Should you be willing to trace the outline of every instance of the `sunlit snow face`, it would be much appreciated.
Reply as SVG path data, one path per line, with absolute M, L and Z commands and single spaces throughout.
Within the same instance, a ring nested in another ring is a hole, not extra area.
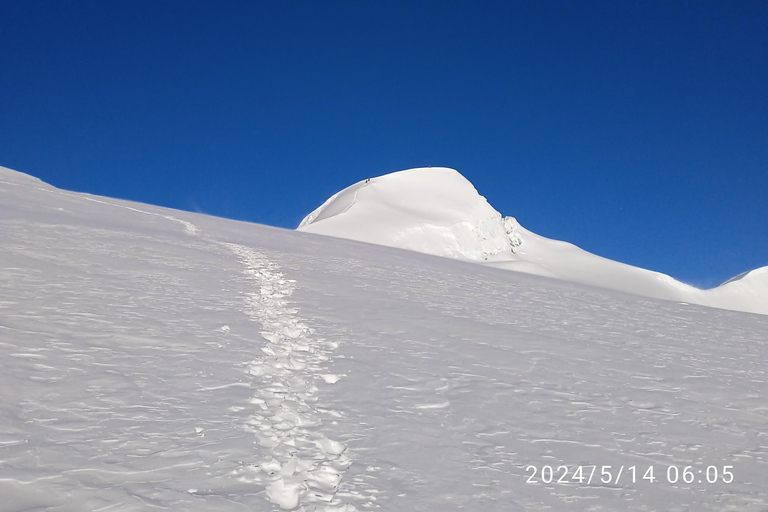
M 768 269 L 750 272 L 748 280 L 735 281 L 712 290 L 702 291 L 662 274 L 634 267 L 596 256 L 568 243 L 548 239 L 527 231 L 512 217 L 502 218 L 461 174 L 454 170 L 443 168 L 422 168 L 398 172 L 362 181 L 337 193 L 304 219 L 298 230 L 399 248 L 440 256 L 478 262 L 500 268 L 546 276 L 652 297 L 681 301 L 749 312 L 768 313 Z
M 570 510 L 582 504 L 614 510 L 765 509 L 768 504 L 768 458 L 763 440 L 768 317 L 660 300 L 388 248 L 60 191 L 31 180 L 0 181 L 0 469 L 0 495 L 4 509 L 68 511 L 90 506 L 142 511 L 150 506 L 172 510 L 219 511 L 283 509 L 311 511 L 398 510 Z M 563 263 L 596 261 L 568 244 L 545 240 L 519 228 L 525 240 L 517 255 L 543 255 L 541 247 L 555 247 Z M 578 467 L 614 476 L 612 484 L 573 480 Z M 557 482 L 547 476 L 565 466 L 569 481 Z M 638 476 L 655 467 L 657 480 L 652 486 Z M 637 480 L 615 478 L 620 467 L 626 477 L 634 466 Z M 603 262 L 584 269 L 610 271 L 613 267 Z M 530 483 L 529 466 L 537 469 L 536 483 Z M 673 482 L 673 467 L 687 480 Z

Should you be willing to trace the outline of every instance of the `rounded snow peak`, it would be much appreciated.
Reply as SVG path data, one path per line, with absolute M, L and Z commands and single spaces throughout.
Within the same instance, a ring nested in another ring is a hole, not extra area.
M 427 167 L 406 170 L 363 180 L 337 193 L 305 218 L 299 226 L 299 230 L 462 259 L 483 260 L 501 252 L 512 252 L 513 246 L 501 216 L 463 175 L 453 169 L 442 167 Z

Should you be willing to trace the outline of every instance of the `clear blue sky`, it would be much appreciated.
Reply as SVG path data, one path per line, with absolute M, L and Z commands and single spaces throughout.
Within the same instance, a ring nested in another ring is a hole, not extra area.
M 462 172 L 496 209 L 543 236 L 569 241 L 600 255 L 665 273 L 699 286 L 713 286 L 734 275 L 768 263 L 768 1 L 434 1 L 67 1 L 0 1 L 0 164 L 38 177 L 58 187 L 291 228 L 332 193 L 361 179 L 415 166 L 450 166 Z

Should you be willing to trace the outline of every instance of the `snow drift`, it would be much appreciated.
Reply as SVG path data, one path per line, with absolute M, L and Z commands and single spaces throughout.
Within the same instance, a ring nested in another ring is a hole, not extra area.
M 701 290 L 678 281 L 667 275 L 631 266 L 595 255 L 568 243 L 549 239 L 526 230 L 512 217 L 502 217 L 457 170 L 439 167 L 411 169 L 361 181 L 335 194 L 301 221 L 297 230 L 400 248 L 440 256 L 472 261 L 501 268 L 546 276 L 657 298 L 689 302 L 727 309 L 768 314 L 768 266 L 758 269 L 711 290 Z

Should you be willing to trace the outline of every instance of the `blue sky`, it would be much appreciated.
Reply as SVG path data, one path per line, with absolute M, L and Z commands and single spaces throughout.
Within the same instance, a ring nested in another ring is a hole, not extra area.
M 666 273 L 697 286 L 713 286 L 736 274 L 768 263 L 768 2 L 762 1 L 433 1 L 294 2 L 290 1 L 14 1 L 0 1 L 0 163 L 63 188 L 290 228 L 331 194 L 363 178 L 418 166 L 448 166 L 460 170 L 496 209 L 543 236 L 569 241 L 602 256 Z

